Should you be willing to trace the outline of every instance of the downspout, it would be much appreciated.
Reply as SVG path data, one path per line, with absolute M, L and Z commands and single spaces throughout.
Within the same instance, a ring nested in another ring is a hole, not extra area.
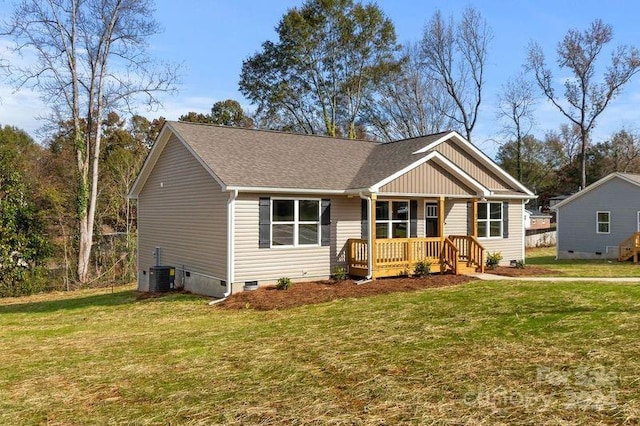
M 359 194 L 360 198 L 367 201 L 367 224 L 368 222 L 367 231 L 367 248 L 368 270 L 368 274 L 365 279 L 362 283 L 370 281 L 372 279 L 373 261 L 373 250 L 371 238 L 371 231 L 372 223 L 371 225 L 372 211 L 372 201 L 371 196 L 364 195 L 361 191 Z
M 227 271 L 226 290 L 221 299 L 217 299 L 210 302 L 209 305 L 214 305 L 222 302 L 228 298 L 232 293 L 232 285 L 234 278 L 234 244 L 235 240 L 234 236 L 235 222 L 235 202 L 238 196 L 238 189 L 230 191 L 228 200 L 227 201 Z

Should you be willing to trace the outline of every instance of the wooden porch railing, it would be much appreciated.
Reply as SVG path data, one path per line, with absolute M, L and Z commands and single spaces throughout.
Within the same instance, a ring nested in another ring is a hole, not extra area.
M 432 263 L 432 271 L 440 271 L 441 239 L 436 238 L 406 238 L 380 239 L 376 240 L 376 255 L 374 269 L 374 277 L 392 276 L 412 273 L 416 263 L 420 261 L 428 261 Z M 368 254 L 367 239 L 348 239 L 348 259 L 349 273 L 353 275 L 364 276 L 368 275 Z
M 640 231 L 633 234 L 619 245 L 619 252 L 618 261 L 625 261 L 632 257 L 633 257 L 633 262 L 637 263 L 639 259 L 640 249 Z
M 476 268 L 474 269 L 479 272 L 484 272 L 484 248 L 475 237 L 463 235 L 452 235 L 448 237 L 458 249 L 459 260 L 464 261 L 468 267 Z

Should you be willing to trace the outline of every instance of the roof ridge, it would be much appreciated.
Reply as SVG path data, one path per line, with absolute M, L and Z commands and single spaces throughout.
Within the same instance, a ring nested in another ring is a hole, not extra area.
M 399 139 L 391 141 L 379 143 L 379 145 L 387 145 L 399 142 L 403 142 L 415 140 L 417 139 L 430 137 L 438 135 L 445 135 L 453 132 L 452 130 L 448 130 L 446 131 L 438 132 L 434 133 L 417 136 L 401 139 Z
M 336 140 L 348 142 L 361 142 L 378 145 L 385 144 L 381 142 L 362 139 L 351 139 L 343 137 L 335 137 L 327 135 L 317 134 L 308 134 L 275 129 L 269 129 L 249 127 L 243 127 L 222 125 L 213 123 L 201 123 L 184 121 L 174 120 L 166 120 L 170 124 L 189 125 L 234 130 L 240 130 L 265 133 L 280 134 L 291 136 L 322 138 L 329 140 Z

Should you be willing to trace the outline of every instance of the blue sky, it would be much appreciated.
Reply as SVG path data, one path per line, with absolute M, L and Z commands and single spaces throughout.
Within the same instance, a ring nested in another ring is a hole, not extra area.
M 302 5 L 302 0 L 213 0 L 209 1 L 181 0 L 157 0 L 155 16 L 164 29 L 163 33 L 149 40 L 153 55 L 161 59 L 183 63 L 185 68 L 179 94 L 164 99 L 164 108 L 154 112 L 138 111 L 151 118 L 162 115 L 171 120 L 188 111 L 208 112 L 214 102 L 229 98 L 238 99 L 247 110 L 253 108 L 237 90 L 242 61 L 257 51 L 265 40 L 275 40 L 274 28 L 287 9 Z M 438 7 L 446 16 L 459 14 L 468 4 L 478 9 L 487 20 L 494 34 L 487 65 L 483 107 L 474 134 L 474 142 L 491 155 L 495 152 L 495 141 L 500 139 L 496 117 L 496 100 L 502 84 L 520 71 L 526 57 L 526 45 L 533 40 L 540 42 L 550 60 L 554 58 L 556 45 L 570 28 L 584 29 L 597 17 L 614 27 L 614 44 L 640 44 L 640 31 L 634 18 L 640 11 L 640 5 L 633 1 L 567 1 L 465 1 L 451 0 L 447 2 L 388 0 L 380 0 L 376 3 L 394 23 L 400 43 L 419 40 L 425 23 Z M 623 95 L 616 99 L 600 119 L 594 134 L 594 141 L 605 139 L 620 127 L 640 130 L 640 74 L 625 89 Z M 47 111 L 36 95 L 28 91 L 14 92 L 0 80 L 0 123 L 16 125 L 33 134 L 43 124 L 34 118 Z M 533 132 L 538 136 L 566 121 L 555 108 L 541 99 L 536 106 L 537 125 Z M 11 2 L 0 0 L 0 18 L 5 18 L 11 9 Z M 0 42 L 0 48 L 7 42 Z

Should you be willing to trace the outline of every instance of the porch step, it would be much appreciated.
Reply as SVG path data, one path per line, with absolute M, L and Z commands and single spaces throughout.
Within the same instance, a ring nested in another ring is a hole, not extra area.
M 472 266 L 468 266 L 464 264 L 459 264 L 458 267 L 458 273 L 461 275 L 471 275 L 477 273 L 476 267 Z

